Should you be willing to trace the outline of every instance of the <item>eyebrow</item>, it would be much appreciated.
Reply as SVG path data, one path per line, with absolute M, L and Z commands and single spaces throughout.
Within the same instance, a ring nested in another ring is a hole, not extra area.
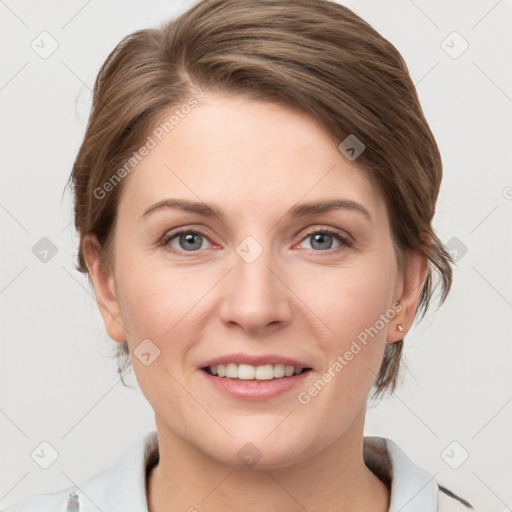
M 372 219 L 370 213 L 365 207 L 356 201 L 343 199 L 328 200 L 302 203 L 292 206 L 285 216 L 288 218 L 301 218 L 326 213 L 337 210 L 345 210 L 354 211 L 363 214 L 371 223 Z M 179 209 L 186 212 L 193 213 L 209 218 L 218 217 L 222 222 L 226 222 L 226 216 L 220 208 L 212 204 L 202 202 L 179 199 L 165 199 L 154 204 L 146 209 L 139 220 L 140 220 L 161 209 Z

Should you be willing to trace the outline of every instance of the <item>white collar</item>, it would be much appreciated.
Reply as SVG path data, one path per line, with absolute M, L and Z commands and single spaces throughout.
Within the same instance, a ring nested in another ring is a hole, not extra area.
M 391 498 L 388 512 L 437 512 L 439 488 L 434 476 L 414 463 L 402 450 L 396 443 L 389 439 L 380 437 L 364 437 L 364 461 L 378 476 L 379 471 L 383 473 L 385 478 L 391 480 Z
M 82 483 L 51 494 L 35 496 L 9 508 L 4 512 L 44 512 L 98 512 L 98 510 L 112 512 L 148 512 L 146 493 L 146 469 L 149 464 L 153 464 L 158 459 L 158 440 L 156 431 L 151 431 L 126 451 L 118 463 L 96 474 Z M 364 459 L 369 468 L 381 478 L 391 480 L 391 495 L 389 512 L 437 512 L 439 488 L 434 476 L 414 464 L 397 445 L 389 439 L 378 437 L 364 437 Z
M 146 476 L 146 466 L 158 453 L 158 440 L 156 430 L 146 434 L 142 440 L 132 446 L 117 465 L 98 474 L 81 486 L 82 492 L 90 497 L 101 510 L 124 512 L 128 510 L 147 512 L 147 501 L 145 492 Z M 387 452 L 391 466 L 391 496 L 389 512 L 437 512 L 438 486 L 433 476 L 413 463 L 405 454 L 398 445 L 389 439 L 378 437 L 364 437 L 365 457 L 369 463 L 374 463 L 386 473 L 390 470 L 386 456 Z M 97 512 L 97 508 L 87 498 L 80 500 L 80 512 Z M 123 493 L 114 490 L 123 488 Z

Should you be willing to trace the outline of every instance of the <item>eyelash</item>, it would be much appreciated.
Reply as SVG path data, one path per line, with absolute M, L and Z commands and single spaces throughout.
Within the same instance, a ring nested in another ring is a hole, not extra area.
M 353 247 L 354 244 L 352 240 L 347 237 L 343 236 L 338 232 L 328 228 L 322 229 L 315 229 L 307 232 L 300 241 L 301 242 L 315 234 L 327 234 L 333 236 L 341 245 L 340 247 L 323 251 L 312 249 L 308 250 L 317 253 L 326 253 L 330 254 L 345 247 Z M 169 242 L 180 235 L 185 234 L 199 234 L 208 239 L 208 236 L 200 230 L 196 229 L 183 229 L 178 231 L 169 233 L 163 236 L 159 244 L 161 246 L 168 246 Z M 187 257 L 193 256 L 200 251 L 180 251 L 173 248 L 172 251 L 176 254 Z

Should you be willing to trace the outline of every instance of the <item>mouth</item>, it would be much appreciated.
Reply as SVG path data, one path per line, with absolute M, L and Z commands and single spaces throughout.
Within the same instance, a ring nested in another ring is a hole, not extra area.
M 205 379 L 207 386 L 224 396 L 239 401 L 258 401 L 274 399 L 280 396 L 284 396 L 305 383 L 314 370 L 309 361 L 292 358 L 277 354 L 267 354 L 241 353 L 227 354 L 204 361 L 197 367 Z
M 307 372 L 311 371 L 311 368 L 305 367 L 281 364 L 266 364 L 257 366 L 246 364 L 226 363 L 228 364 L 219 364 L 202 367 L 201 370 L 214 377 L 247 381 L 265 381 L 290 378 L 300 375 Z

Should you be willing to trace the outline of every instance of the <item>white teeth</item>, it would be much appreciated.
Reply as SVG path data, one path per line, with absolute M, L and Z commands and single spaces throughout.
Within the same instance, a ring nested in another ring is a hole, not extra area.
M 273 370 L 273 374 L 275 378 L 281 378 L 285 376 L 285 366 L 281 364 L 276 364 L 278 365 L 274 365 Z
M 226 367 L 226 377 L 229 378 L 238 378 L 238 369 L 237 365 L 233 363 L 229 363 Z
M 296 368 L 292 366 L 280 364 L 273 365 L 269 364 L 260 366 L 254 366 L 246 364 L 242 364 L 238 365 L 234 363 L 229 363 L 225 365 L 220 364 L 209 367 L 209 372 L 214 375 L 221 377 L 244 380 L 269 380 L 277 378 L 290 377 L 294 375 L 297 375 L 303 372 L 303 368 Z
M 268 364 L 270 365 L 259 366 L 255 368 L 255 379 L 258 380 L 270 380 L 274 377 L 273 372 L 273 365 Z
M 286 366 L 285 369 L 285 376 L 287 377 L 291 377 L 294 373 L 294 367 L 292 366 Z
M 242 364 L 238 366 L 238 377 L 239 379 L 248 380 L 253 380 L 255 377 L 255 367 L 250 365 L 244 364 Z

